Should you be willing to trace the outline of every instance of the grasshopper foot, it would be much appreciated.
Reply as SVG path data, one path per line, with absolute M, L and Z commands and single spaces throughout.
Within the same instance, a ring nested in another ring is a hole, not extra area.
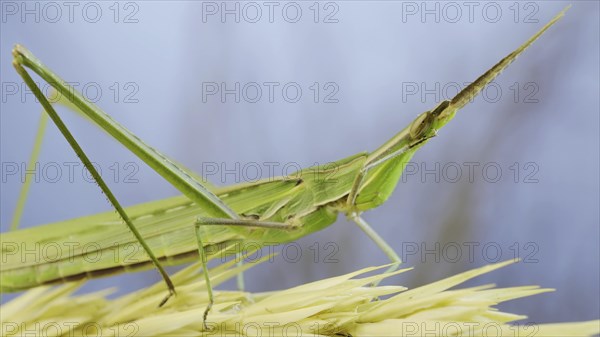
M 210 300 L 203 314 L 203 318 L 202 323 L 205 331 L 208 331 L 212 330 L 206 323 L 208 315 L 213 305 L 213 301 L 211 300 Z
M 158 306 L 159 307 L 161 307 L 165 305 L 168 300 L 172 297 L 176 295 L 176 293 L 174 289 L 169 289 L 169 293 L 162 299 Z

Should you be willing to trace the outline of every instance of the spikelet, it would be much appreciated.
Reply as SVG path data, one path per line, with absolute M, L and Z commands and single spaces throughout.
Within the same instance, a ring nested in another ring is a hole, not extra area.
M 204 330 L 202 315 L 208 300 L 206 288 L 198 265 L 193 265 L 172 276 L 179 293 L 163 307 L 156 307 L 164 295 L 164 284 L 158 284 L 112 300 L 106 299 L 112 289 L 83 295 L 72 295 L 81 283 L 66 284 L 58 287 L 37 287 L 1 307 L 1 320 L 2 336 L 279 336 L 488 336 L 589 336 L 600 333 L 600 321 L 551 324 L 513 324 L 527 316 L 498 311 L 494 306 L 502 302 L 551 291 L 535 286 L 500 288 L 490 285 L 459 289 L 450 289 L 475 277 L 505 266 L 514 261 L 508 261 L 478 268 L 410 290 L 400 286 L 368 286 L 372 283 L 409 270 L 403 269 L 391 274 L 381 273 L 386 266 L 365 268 L 349 274 L 321 280 L 274 292 L 253 294 L 237 291 L 215 291 L 215 305 L 208 317 L 209 332 Z M 214 284 L 219 284 L 245 270 L 250 265 L 236 266 L 232 261 L 211 269 L 210 274 Z

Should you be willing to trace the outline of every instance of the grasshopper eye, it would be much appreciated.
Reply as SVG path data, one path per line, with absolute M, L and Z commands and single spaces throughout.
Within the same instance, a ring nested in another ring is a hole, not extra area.
M 424 132 L 430 127 L 435 118 L 439 116 L 450 104 L 450 100 L 445 100 L 436 106 L 433 110 L 427 111 L 418 116 L 412 124 L 410 128 L 410 136 L 414 139 L 418 139 L 424 136 Z
M 426 111 L 417 117 L 413 122 L 410 127 L 410 135 L 412 139 L 419 139 L 430 124 L 433 119 L 432 111 Z

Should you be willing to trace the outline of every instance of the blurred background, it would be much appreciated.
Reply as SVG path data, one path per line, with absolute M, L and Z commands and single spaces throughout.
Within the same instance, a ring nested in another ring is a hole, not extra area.
M 293 171 L 296 167 L 327 163 L 361 151 L 373 150 L 411 121 L 419 113 L 452 96 L 536 32 L 568 3 L 564 2 L 402 2 L 398 1 L 266 2 L 137 1 L 127 2 L 2 2 L 0 70 L 2 80 L 1 131 L 2 190 L 0 211 L 2 231 L 8 231 L 21 184 L 22 165 L 29 157 L 41 108 L 11 66 L 11 49 L 16 42 L 25 45 L 50 67 L 113 117 L 150 144 L 220 186 Z M 363 216 L 414 269 L 386 282 L 414 287 L 480 266 L 520 256 L 524 261 L 479 278 L 469 284 L 495 283 L 501 286 L 536 285 L 558 289 L 554 292 L 503 304 L 501 309 L 529 316 L 531 323 L 597 319 L 599 311 L 599 2 L 575 1 L 563 20 L 557 23 L 418 153 L 388 202 Z M 247 271 L 247 288 L 252 291 L 276 290 L 389 262 L 358 228 L 341 216 L 336 224 L 300 241 L 283 256 Z M 52 124 L 45 135 L 37 174 L 22 218 L 25 227 L 111 210 L 97 186 L 83 178 L 81 165 L 68 168 L 79 160 Z M 116 142 L 78 116 L 59 110 L 122 204 L 130 205 L 176 195 L 177 191 Z M 91 281 L 84 290 L 118 286 L 123 293 L 160 280 L 155 270 Z M 294 249 L 299 247 L 302 254 L 296 258 Z

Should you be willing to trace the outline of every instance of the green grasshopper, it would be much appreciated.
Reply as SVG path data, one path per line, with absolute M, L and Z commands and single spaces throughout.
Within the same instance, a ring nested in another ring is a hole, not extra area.
M 221 188 L 207 186 L 187 170 L 145 143 L 90 102 L 42 63 L 28 50 L 18 44 L 13 51 L 13 65 L 100 187 L 121 218 L 118 222 L 108 213 L 2 234 L 2 265 L 0 269 L 0 291 L 14 292 L 45 284 L 53 284 L 156 266 L 170 291 L 160 305 L 176 294 L 174 284 L 162 267 L 201 258 L 210 303 L 203 314 L 205 321 L 213 302 L 209 276 L 205 269 L 209 247 L 243 241 L 267 244 L 291 242 L 334 223 L 339 213 L 343 213 L 360 227 L 384 252 L 395 263 L 388 271 L 393 271 L 402 260 L 362 217 L 360 213 L 383 204 L 393 191 L 406 165 L 416 151 L 426 143 L 489 83 L 565 13 L 566 8 L 521 46 L 501 60 L 454 97 L 419 115 L 405 128 L 374 151 L 359 153 L 327 165 L 307 168 L 290 175 L 296 178 L 278 177 Z M 25 68 L 36 73 L 62 95 L 68 98 L 69 103 L 136 155 L 184 195 L 126 208 L 121 206 L 48 100 L 34 82 Z M 27 245 L 50 243 L 60 248 L 60 258 L 49 260 L 18 252 Z M 103 256 L 94 262 L 84 259 L 91 252 L 66 243 L 95 243 L 93 251 Z M 133 245 L 139 249 L 124 258 L 126 247 Z M 120 223 L 124 221 L 133 236 Z M 123 254 L 117 259 L 112 258 L 117 253 Z M 203 243 L 209 237 L 211 242 Z

